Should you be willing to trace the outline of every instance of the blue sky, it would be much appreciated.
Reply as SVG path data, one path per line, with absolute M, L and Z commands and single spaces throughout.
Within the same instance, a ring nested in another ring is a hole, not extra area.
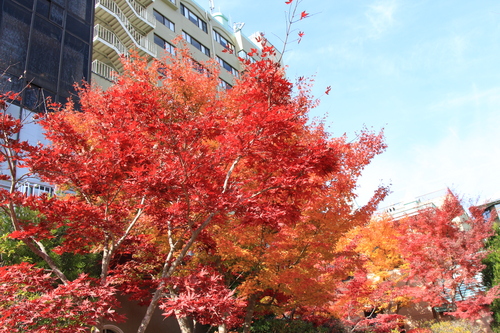
M 392 193 L 383 204 L 387 205 L 448 187 L 469 198 L 481 201 L 500 198 L 500 81 L 500 2 L 496 0 L 465 1 L 449 0 L 303 0 L 298 7 L 312 16 L 295 24 L 295 35 L 300 30 L 306 32 L 300 44 L 290 43 L 284 57 L 290 79 L 300 76 L 315 76 L 314 95 L 321 98 L 321 105 L 312 112 L 311 117 L 326 117 L 326 124 L 333 135 L 347 134 L 351 138 L 365 126 L 378 131 L 384 127 L 388 149 L 366 169 L 358 190 L 360 203 L 365 201 L 378 184 L 391 184 Z M 244 33 L 249 35 L 256 31 L 263 31 L 278 48 L 285 32 L 285 0 L 214 0 L 216 11 L 220 10 L 234 22 L 245 22 Z M 328 96 L 323 94 L 327 85 L 333 88 Z M 198 0 L 201 5 L 208 7 L 208 1 Z

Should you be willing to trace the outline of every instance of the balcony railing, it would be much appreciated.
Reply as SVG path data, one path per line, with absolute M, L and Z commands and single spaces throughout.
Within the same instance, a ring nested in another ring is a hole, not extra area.
M 120 55 L 124 55 L 128 56 L 128 53 L 127 49 L 121 42 L 116 35 L 116 34 L 109 30 L 98 24 L 94 26 L 94 39 L 98 38 L 104 41 L 114 48 L 116 52 Z
M 143 19 L 149 23 L 154 29 L 156 26 L 156 19 L 148 12 L 146 8 L 135 0 L 126 0 L 127 4 L 133 9 L 137 16 L 141 17 Z
M 38 184 L 34 183 L 24 182 L 18 188 L 19 191 L 29 196 L 39 196 L 43 194 L 46 194 L 50 196 L 54 195 L 55 192 L 53 187 L 51 186 Z
M 92 72 L 112 82 L 116 80 L 117 76 L 117 72 L 114 68 L 110 66 L 105 64 L 98 60 L 94 60 L 92 63 Z
M 136 45 L 138 47 L 142 49 L 151 55 L 156 57 L 156 49 L 155 44 L 150 42 L 147 37 L 137 32 L 126 16 L 121 10 L 115 2 L 111 0 L 96 0 L 96 7 L 100 5 L 101 6 L 106 9 L 110 12 L 117 18 L 119 22 L 125 29 L 128 33 L 130 37 Z

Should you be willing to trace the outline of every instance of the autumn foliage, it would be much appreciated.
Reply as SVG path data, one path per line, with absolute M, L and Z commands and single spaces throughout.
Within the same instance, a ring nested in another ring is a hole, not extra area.
M 479 290 L 475 300 L 457 299 L 457 291 L 462 286 L 478 289 L 476 274 L 481 268 L 481 243 L 490 228 L 476 214 L 465 229 L 450 222 L 461 213 L 457 201 L 400 221 L 370 219 L 387 192 L 387 188 L 377 188 L 368 204 L 360 207 L 355 206 L 357 180 L 372 158 L 384 150 L 383 134 L 362 130 L 355 140 L 328 135 L 322 123 L 308 119 L 308 112 L 318 104 L 310 95 L 311 82 L 302 78 L 294 85 L 286 76 L 283 66 L 267 57 L 275 53 L 262 36 L 262 59 L 256 63 L 244 62 L 245 69 L 231 90 L 220 89 L 216 62 L 196 63 L 181 46 L 174 56 L 152 61 L 135 56 L 124 60 L 124 71 L 107 91 L 94 86 L 80 86 L 80 104 L 54 105 L 50 113 L 36 116 L 50 144 L 35 144 L 18 140 L 23 123 L 8 113 L 5 94 L 0 120 L 1 158 L 6 171 L 2 179 L 10 184 L 0 190 L 1 208 L 6 220 L 3 239 L 31 254 L 30 260 L 12 251 L 0 270 L 0 331 L 77 332 L 101 328 L 104 322 L 122 320 L 115 312 L 119 306 L 116 296 L 120 292 L 148 307 L 137 333 L 144 333 L 155 309 L 160 308 L 166 316 L 176 316 L 183 332 L 189 332 L 188 319 L 225 329 L 241 326 L 247 333 L 254 318 L 263 314 L 306 319 L 319 325 L 336 316 L 356 325 L 369 325 L 358 316 L 365 307 L 390 310 L 412 302 L 424 301 L 434 306 L 450 301 L 454 314 L 465 317 L 483 313 L 483 305 L 493 297 Z M 32 176 L 56 188 L 55 195 L 28 196 L 17 190 Z M 76 276 L 63 261 L 82 262 L 90 258 L 98 272 L 84 271 Z M 391 313 L 380 317 L 378 329 L 391 329 L 401 316 Z M 302 11 L 300 20 L 310 15 Z M 31 211 L 30 219 L 21 212 Z
M 355 315 L 360 309 L 364 309 L 376 323 L 382 314 L 409 314 L 402 309 L 414 308 L 418 305 L 433 308 L 437 317 L 439 312 L 458 318 L 471 319 L 483 318 L 489 314 L 488 306 L 498 295 L 498 288 L 493 288 L 487 291 L 483 285 L 481 273 L 484 268 L 482 260 L 488 254 L 484 249 L 485 240 L 492 234 L 492 221 L 484 218 L 482 212 L 473 207 L 467 214 L 458 198 L 449 191 L 442 205 L 424 207 L 413 215 L 395 219 L 389 215 L 383 215 L 373 219 L 368 226 L 350 231 L 342 242 L 355 247 L 355 251 L 359 253 L 363 262 L 362 266 L 348 283 L 335 305 L 348 319 L 352 325 L 360 325 Z
M 94 280 L 84 275 L 66 284 L 57 284 L 51 273 L 34 267 L 28 263 L 0 268 L 0 293 L 2 297 L 0 303 L 2 332 L 65 332 L 69 333 L 76 332 L 88 332 L 88 327 L 82 323 L 89 325 L 97 325 L 99 318 L 104 317 L 109 320 L 118 321 L 123 319 L 112 309 L 118 305 L 114 298 L 116 290 L 108 285 L 100 285 Z
M 365 222 L 385 192 L 382 188 L 365 208 L 352 211 L 356 180 L 364 166 L 385 148 L 381 136 L 364 131 L 354 143 L 344 138 L 330 138 L 321 125 L 310 122 L 306 114 L 317 103 L 310 97 L 308 81 L 302 80 L 296 87 L 287 79 L 282 66 L 266 58 L 254 64 L 249 63 L 231 91 L 219 89 L 218 66 L 214 63 L 196 64 L 185 51 L 179 49 L 175 57 L 152 62 L 136 57 L 124 62 L 125 71 L 107 91 L 85 86 L 80 89 L 80 110 L 71 103 L 58 107 L 38 120 L 51 144 L 33 146 L 14 137 L 23 124 L 3 113 L 3 159 L 10 168 L 11 188 L 2 190 L 3 209 L 11 222 L 9 238 L 23 243 L 46 269 L 43 274 L 37 267 L 29 267 L 39 279 L 23 281 L 27 286 L 41 284 L 30 301 L 45 302 L 46 298 L 80 300 L 67 315 L 73 326 L 88 329 L 114 319 L 113 311 L 88 312 L 89 301 L 112 310 L 116 305 L 114 287 L 150 306 L 138 332 L 144 332 L 155 308 L 160 304 L 166 314 L 175 314 L 178 318 L 193 317 L 206 324 L 231 326 L 243 319 L 247 297 L 260 296 L 265 290 L 284 295 L 291 307 L 301 303 L 315 305 L 310 296 L 321 292 L 329 284 L 314 277 L 332 261 L 329 251 L 340 235 L 353 225 Z M 73 281 L 59 264 L 61 256 L 80 256 L 98 252 L 99 276 L 83 275 Z M 54 196 L 27 197 L 15 190 L 22 182 L 18 172 L 20 166 L 43 181 L 55 187 L 57 192 Z M 5 268 L 5 288 L 15 288 L 20 285 L 10 273 L 27 266 Z M 33 309 L 31 331 L 43 331 L 45 319 Z M 247 275 L 236 295 L 228 283 L 237 274 Z M 231 257 L 228 253 L 237 249 L 233 246 L 253 248 L 248 257 Z M 18 212 L 20 206 L 35 212 L 36 220 L 21 218 Z M 49 310 L 43 312 L 57 325 L 65 327 L 56 313 Z M 301 293 L 298 279 L 309 282 L 311 294 Z M 12 314 L 5 313 L 2 319 L 6 324 Z M 265 270 L 252 268 L 260 263 Z M 269 54 L 273 48 L 262 50 Z M 151 299 L 150 290 L 156 290 Z M 10 304 L 8 298 L 1 304 Z

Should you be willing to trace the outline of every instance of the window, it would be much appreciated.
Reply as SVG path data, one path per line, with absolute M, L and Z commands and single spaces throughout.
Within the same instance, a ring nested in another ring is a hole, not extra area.
M 94 1 L 90 1 L 86 0 L 88 1 L 67 1 L 67 7 L 68 11 L 72 13 L 89 24 L 92 21 L 94 9 Z
M 245 60 L 249 60 L 251 63 L 255 63 L 256 61 L 253 57 L 249 56 L 247 52 L 243 50 L 241 50 L 238 52 L 238 56 L 243 59 Z
M 234 52 L 234 45 L 231 43 L 224 37 L 219 33 L 217 31 L 213 30 L 213 34 L 214 40 L 215 40 L 221 44 L 224 47 Z
M 232 88 L 232 85 L 231 85 L 227 82 L 221 79 L 220 79 L 219 83 L 219 87 L 223 89 L 228 90 Z
M 2 41 L 2 46 L 0 49 L 0 64 L 2 71 L 8 69 L 13 74 L 18 77 L 22 74 L 25 69 L 25 63 L 27 56 L 31 20 L 32 16 L 31 12 L 13 2 L 8 2 L 3 4 L 2 11 L 2 15 L 0 29 L 0 38 Z
M 175 47 L 171 44 L 166 41 L 162 38 L 155 34 L 154 37 L 154 43 L 161 47 L 166 51 L 172 54 L 175 54 Z
M 181 5 L 181 11 L 182 15 L 189 19 L 190 21 L 196 25 L 205 32 L 208 33 L 207 25 L 205 21 L 204 21 L 182 4 Z
M 210 50 L 187 33 L 183 31 L 182 34 L 184 39 L 189 43 L 199 50 L 205 54 L 210 57 Z
M 206 68 L 205 66 L 204 66 L 200 63 L 192 59 L 191 58 L 192 64 L 192 68 L 196 71 L 203 74 L 209 74 L 209 72 Z
M 235 76 L 238 76 L 238 71 L 234 68 L 228 63 L 219 57 L 217 57 L 217 60 L 221 66 Z
M 90 52 L 90 46 L 78 38 L 73 36 L 70 34 L 65 34 L 64 43 L 62 51 L 62 64 L 60 74 L 60 88 L 71 93 L 76 93 L 74 85 L 74 82 L 80 82 L 86 78 L 84 75 L 88 72 L 88 63 Z
M 157 21 L 169 28 L 170 30 L 175 31 L 175 24 L 167 18 L 160 13 L 155 10 L 154 11 L 154 15 Z
M 91 56 L 92 28 L 89 20 L 94 1 L 88 0 L 75 1 L 57 0 L 19 0 L 15 1 L 1 1 L 0 38 L 3 43 L 0 52 L 0 70 L 16 78 L 23 77 L 23 87 L 29 83 L 30 87 L 25 89 L 20 104 L 33 111 L 45 111 L 44 97 L 51 96 L 54 102 L 59 101 L 63 102 L 74 93 L 73 83 L 90 78 L 89 60 Z
M 33 183 L 26 182 L 21 184 L 19 188 L 18 188 L 20 192 L 29 196 L 39 196 L 43 194 L 46 194 L 50 196 L 54 195 L 54 188 L 50 186 Z
M 36 50 L 36 52 L 32 52 L 28 60 L 28 71 L 37 77 L 42 87 L 49 89 L 53 91 L 57 91 L 57 86 L 59 74 L 60 57 L 62 42 L 63 30 L 46 20 L 38 16 L 35 16 L 34 24 L 33 24 L 31 36 L 31 50 Z
M 64 25 L 63 24 L 64 12 L 64 8 L 56 4 L 56 3 L 61 1 L 37 0 L 36 12 L 46 18 L 60 26 Z M 60 3 L 63 7 L 65 5 Z

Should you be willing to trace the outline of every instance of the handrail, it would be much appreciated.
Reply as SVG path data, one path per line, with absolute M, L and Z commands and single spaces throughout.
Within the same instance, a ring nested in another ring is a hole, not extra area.
M 92 63 L 92 72 L 112 82 L 117 78 L 117 72 L 113 67 L 106 64 L 98 60 L 94 60 Z
M 127 49 L 119 39 L 116 35 L 116 34 L 102 26 L 98 24 L 94 26 L 94 39 L 98 37 L 99 38 L 103 40 L 115 48 L 118 54 L 128 56 L 128 52 Z
M 96 6 L 101 5 L 108 10 L 117 17 L 118 21 L 122 24 L 136 45 L 152 55 L 156 57 L 156 49 L 155 44 L 150 42 L 147 38 L 135 30 L 135 29 L 121 10 L 115 2 L 111 0 L 96 0 Z
M 129 6 L 133 9 L 137 16 L 141 17 L 142 18 L 152 25 L 154 29 L 156 26 L 156 19 L 152 16 L 149 13 L 146 8 L 135 0 L 126 0 Z

